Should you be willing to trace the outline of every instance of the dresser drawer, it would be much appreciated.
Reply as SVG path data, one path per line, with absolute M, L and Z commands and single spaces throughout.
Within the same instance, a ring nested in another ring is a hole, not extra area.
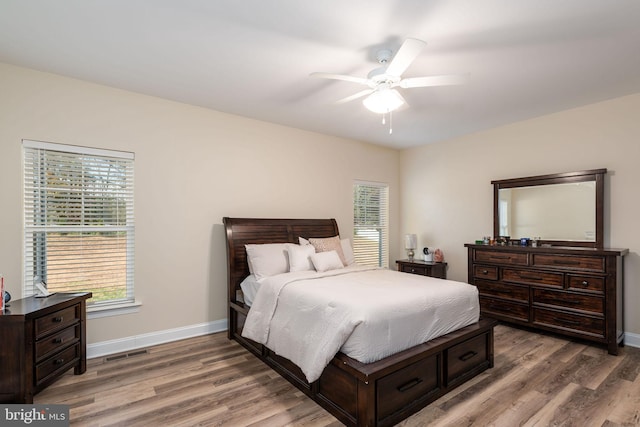
M 37 364 L 35 369 L 36 379 L 36 384 L 39 384 L 52 374 L 60 370 L 66 371 L 68 369 L 78 362 L 80 355 L 80 348 L 78 343 L 46 359 L 42 362 Z
M 382 420 L 393 414 L 397 409 L 406 406 L 420 398 L 423 398 L 431 392 L 436 392 L 440 387 L 438 378 L 439 366 L 439 354 L 423 359 L 384 377 L 377 381 L 377 416 L 378 420 Z
M 46 337 L 36 342 L 35 349 L 36 361 L 38 361 L 50 354 L 55 352 L 64 347 L 68 346 L 72 341 L 80 339 L 80 326 L 78 323 L 77 325 L 70 327 Z
M 492 266 L 484 266 L 474 265 L 474 277 L 479 279 L 494 280 L 498 280 L 498 267 Z
M 591 317 L 567 312 L 561 312 L 539 308 L 534 308 L 533 313 L 533 324 L 551 327 L 565 331 L 569 330 L 590 335 L 602 339 L 605 335 L 605 324 L 604 319 Z
M 474 338 L 470 339 L 447 350 L 447 369 L 446 373 L 447 383 L 449 385 L 457 379 L 463 377 L 465 373 L 472 371 L 475 368 L 482 365 L 488 360 L 487 349 L 487 335 L 481 335 Z
M 537 267 L 546 267 L 568 269 L 587 271 L 601 272 L 605 272 L 605 258 L 597 256 L 556 255 L 542 254 L 533 254 L 533 265 Z
M 481 295 L 485 295 L 502 297 L 504 299 L 508 299 L 525 303 L 529 303 L 529 288 L 525 286 L 506 284 L 499 282 L 493 282 L 480 280 L 476 280 L 475 283 Z
M 528 305 L 523 305 L 515 302 L 505 301 L 480 296 L 479 299 L 481 312 L 489 316 L 494 315 L 501 317 L 499 318 L 507 317 L 521 321 L 528 322 L 529 318 L 529 309 Z
M 525 270 L 504 268 L 502 274 L 502 281 L 530 285 L 536 285 L 563 288 L 563 274 L 561 273 L 546 272 L 537 270 Z
M 44 316 L 35 320 L 35 328 L 36 340 L 50 332 L 67 327 L 79 321 L 80 321 L 79 314 L 76 306 L 72 306 L 67 308 L 66 308 Z
M 570 290 L 575 290 L 588 291 L 601 294 L 604 293 L 605 285 L 605 279 L 602 277 L 594 277 L 575 275 L 568 275 L 568 285 Z
M 474 250 L 474 261 L 479 262 L 495 263 L 499 264 L 516 265 L 527 265 L 527 261 L 528 257 L 526 253 L 484 250 Z
M 533 289 L 533 304 L 540 304 L 589 312 L 602 315 L 604 312 L 604 299 L 598 296 L 578 294 L 574 293 L 560 292 L 551 290 L 537 289 Z

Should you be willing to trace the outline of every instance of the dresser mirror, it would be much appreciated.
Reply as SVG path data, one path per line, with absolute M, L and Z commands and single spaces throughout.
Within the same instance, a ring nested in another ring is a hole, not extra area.
M 494 236 L 509 236 L 512 241 L 527 238 L 540 240 L 542 244 L 558 246 L 577 246 L 602 248 L 603 244 L 604 177 L 606 169 L 581 171 L 492 181 L 494 188 Z

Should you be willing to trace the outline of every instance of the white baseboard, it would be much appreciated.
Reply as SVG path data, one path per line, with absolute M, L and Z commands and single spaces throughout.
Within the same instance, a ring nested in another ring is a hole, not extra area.
M 633 347 L 640 348 L 640 334 L 636 334 L 627 332 L 625 332 L 624 337 L 624 345 L 627 346 Z
M 114 340 L 106 341 L 87 345 L 87 358 L 94 358 L 128 351 L 165 343 L 227 330 L 228 326 L 227 319 L 226 319 L 156 332 Z M 640 348 L 640 334 L 626 332 L 624 335 L 624 344 L 627 346 Z
M 155 332 L 113 340 L 105 341 L 87 345 L 87 358 L 95 358 L 116 353 L 119 353 L 151 346 L 179 340 L 223 331 L 227 330 L 227 319 L 215 321 Z

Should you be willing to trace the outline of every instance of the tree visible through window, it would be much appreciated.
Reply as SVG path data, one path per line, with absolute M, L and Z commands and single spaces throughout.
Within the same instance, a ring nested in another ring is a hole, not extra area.
M 133 212 L 133 154 L 106 150 L 101 150 L 33 141 L 23 141 L 24 163 L 24 205 L 25 209 L 24 272 L 24 296 L 34 294 L 34 283 L 46 281 L 50 292 L 68 292 L 89 291 L 93 293 L 92 304 L 103 304 L 133 302 L 134 219 Z
M 353 188 L 354 224 L 353 246 L 355 261 L 361 265 L 388 266 L 388 185 L 376 183 L 355 182 Z

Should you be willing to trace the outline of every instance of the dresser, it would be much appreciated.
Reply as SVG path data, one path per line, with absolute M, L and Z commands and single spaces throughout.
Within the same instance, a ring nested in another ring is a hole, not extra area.
M 606 249 L 574 247 L 563 247 L 495 246 L 467 244 L 468 252 L 468 282 L 478 287 L 482 315 L 508 322 L 527 326 L 600 343 L 606 345 L 609 353 L 615 355 L 623 338 L 623 303 L 622 299 L 623 257 L 629 249 Z
M 86 300 L 91 297 L 92 293 L 57 293 L 45 298 L 30 297 L 18 300 L 12 300 L 0 317 L 0 403 L 33 403 L 33 396 L 70 369 L 74 368 L 74 374 L 78 375 L 86 372 Z
M 417 259 L 411 260 L 405 259 L 396 261 L 398 271 L 415 274 L 439 278 L 446 279 L 446 273 L 447 263 L 441 262 L 426 261 Z

